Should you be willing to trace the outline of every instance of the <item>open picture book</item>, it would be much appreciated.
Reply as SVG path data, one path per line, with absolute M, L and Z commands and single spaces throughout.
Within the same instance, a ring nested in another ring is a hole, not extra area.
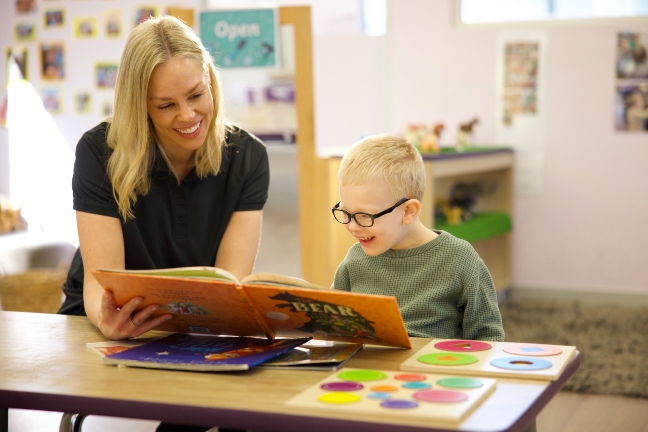
M 364 294 L 339 291 L 311 284 L 301 279 L 267 273 L 248 276 L 240 281 L 225 271 L 209 267 L 188 267 L 184 268 L 136 271 L 100 269 L 91 272 L 106 291 L 112 291 L 117 306 L 121 306 L 134 297 L 140 296 L 145 299 L 138 309 L 157 303 L 161 306 L 155 315 L 172 314 L 173 318 L 158 326 L 155 330 L 188 333 L 276 338 L 297 338 L 310 337 L 321 340 L 411 348 L 411 344 L 395 297 Z

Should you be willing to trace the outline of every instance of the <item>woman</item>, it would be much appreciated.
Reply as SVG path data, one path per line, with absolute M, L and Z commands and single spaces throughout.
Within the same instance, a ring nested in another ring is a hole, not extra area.
M 66 299 L 59 313 L 86 315 L 106 336 L 114 340 L 137 337 L 172 317 L 168 315 L 150 318 L 158 308 L 157 304 L 135 312 L 142 299 L 134 297 L 121 308 L 116 307 L 111 293 L 105 292 L 88 270 L 97 268 L 142 269 L 206 265 L 224 268 L 240 278 L 251 273 L 259 245 L 263 206 L 267 197 L 269 174 L 267 154 L 262 143 L 244 131 L 225 123 L 219 78 L 212 59 L 191 29 L 175 18 L 163 17 L 146 21 L 135 28 L 128 37 L 120 63 L 115 90 L 114 116 L 85 133 L 77 145 L 73 182 L 73 190 L 80 246 L 74 259 L 64 289 Z

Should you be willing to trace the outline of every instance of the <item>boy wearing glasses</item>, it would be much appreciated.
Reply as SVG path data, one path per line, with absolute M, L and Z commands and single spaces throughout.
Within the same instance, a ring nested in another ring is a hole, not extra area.
M 470 243 L 457 238 L 446 232 L 428 229 L 418 219 L 425 187 L 425 172 L 421 155 L 415 147 L 401 138 L 377 134 L 364 139 L 352 146 L 342 160 L 338 175 L 341 201 L 332 208 L 333 215 L 358 241 L 350 249 L 335 273 L 334 288 L 347 291 L 396 296 L 409 336 L 453 339 L 504 341 L 504 333 L 493 282 L 488 269 Z

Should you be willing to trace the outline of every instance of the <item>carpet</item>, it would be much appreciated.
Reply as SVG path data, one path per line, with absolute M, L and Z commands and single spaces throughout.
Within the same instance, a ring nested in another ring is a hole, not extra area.
M 568 391 L 597 394 L 648 397 L 648 307 L 588 304 L 575 301 L 541 300 L 533 299 L 507 299 L 499 304 L 507 341 L 575 346 L 581 354 L 581 364 L 579 369 L 562 389 Z

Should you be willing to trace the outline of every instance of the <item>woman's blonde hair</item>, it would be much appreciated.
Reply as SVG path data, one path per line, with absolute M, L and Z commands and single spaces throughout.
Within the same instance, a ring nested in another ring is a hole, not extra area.
M 394 199 L 407 198 L 422 200 L 425 189 L 425 170 L 422 158 L 418 150 L 404 139 L 395 136 L 385 135 L 374 135 L 365 138 L 352 146 L 344 155 L 338 172 L 339 186 L 364 184 L 379 179 L 385 180 Z
M 208 127 L 205 143 L 195 152 L 195 167 L 197 175 L 202 178 L 210 174 L 217 175 L 222 159 L 222 147 L 225 142 L 226 130 L 219 76 L 212 58 L 191 28 L 175 17 L 166 16 L 147 20 L 140 24 L 131 31 L 121 57 L 115 87 L 114 112 L 107 136 L 107 144 L 113 151 L 108 163 L 108 174 L 113 187 L 113 192 L 122 220 L 134 218 L 132 209 L 138 198 L 147 194 L 150 189 L 150 171 L 154 159 L 156 144 L 154 126 L 147 113 L 147 93 L 149 80 L 155 67 L 171 58 L 189 57 L 199 61 L 209 78 L 209 87 L 213 98 L 214 120 Z

